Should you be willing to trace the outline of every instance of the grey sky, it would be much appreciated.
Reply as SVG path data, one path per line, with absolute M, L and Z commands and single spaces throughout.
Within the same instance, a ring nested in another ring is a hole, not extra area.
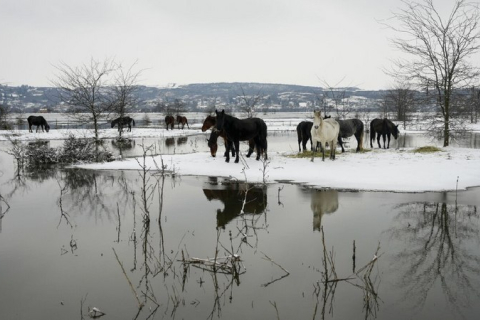
M 344 79 L 340 85 L 372 89 L 388 88 L 393 82 L 381 69 L 390 67 L 390 59 L 397 54 L 387 40 L 391 33 L 377 21 L 386 19 L 403 4 L 400 0 L 130 0 L 0 0 L 0 37 L 2 44 L 0 51 L 0 83 L 14 85 L 50 86 L 55 74 L 55 65 L 62 61 L 71 66 L 78 66 L 94 58 L 100 60 L 111 57 L 127 66 L 137 61 L 138 69 L 144 69 L 140 84 L 160 86 L 170 83 L 229 82 L 262 82 L 322 86 L 322 79 L 333 85 Z M 440 5 L 450 7 L 453 0 L 433 0 Z

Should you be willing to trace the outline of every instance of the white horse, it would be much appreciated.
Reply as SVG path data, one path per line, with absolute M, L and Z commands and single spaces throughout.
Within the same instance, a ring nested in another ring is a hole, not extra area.
M 311 161 L 314 162 L 314 156 L 315 152 L 318 148 L 319 142 L 322 152 L 322 161 L 324 161 L 325 155 L 325 146 L 328 142 L 330 146 L 330 159 L 335 160 L 335 151 L 337 143 L 339 132 L 340 126 L 336 120 L 330 118 L 324 120 L 321 115 L 321 111 L 314 111 L 314 118 L 313 125 L 311 130 L 311 134 L 313 142 L 314 152 L 313 152 Z

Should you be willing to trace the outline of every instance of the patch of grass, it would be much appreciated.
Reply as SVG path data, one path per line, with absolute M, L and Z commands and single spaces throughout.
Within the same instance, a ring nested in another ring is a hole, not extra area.
M 312 151 L 305 151 L 303 152 L 297 153 L 295 154 L 287 155 L 287 157 L 292 158 L 311 158 L 313 153 Z M 323 157 L 321 152 L 315 152 L 315 158 L 319 158 Z M 364 149 L 358 152 L 361 153 L 365 153 L 370 152 L 373 150 L 371 149 Z M 330 155 L 330 151 L 328 148 L 325 152 L 325 157 L 329 157 Z M 341 149 L 337 149 L 335 154 L 338 155 L 342 155 Z M 351 149 L 349 153 L 356 153 L 356 149 Z
M 439 148 L 434 146 L 425 146 L 413 150 L 414 153 L 430 153 L 443 151 Z
M 313 152 L 311 151 L 305 151 L 295 154 L 287 155 L 287 157 L 292 158 L 312 158 Z M 322 157 L 322 153 L 320 152 L 315 152 L 315 158 L 320 158 Z M 330 156 L 330 150 L 326 150 L 325 152 L 325 156 L 326 158 Z M 340 153 L 336 151 L 336 155 L 338 155 Z

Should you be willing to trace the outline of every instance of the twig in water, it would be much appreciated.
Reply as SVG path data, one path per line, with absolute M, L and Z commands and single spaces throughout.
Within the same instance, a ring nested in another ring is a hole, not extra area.
M 290 273 L 280 265 L 274 261 L 264 253 L 263 252 L 261 253 L 265 256 L 263 259 L 267 260 L 279 267 L 279 268 L 285 272 L 286 273 L 282 276 L 267 283 L 263 284 L 262 283 L 262 287 L 266 287 L 271 284 L 280 280 L 288 276 L 289 276 Z
M 277 317 L 278 320 L 280 319 L 278 310 L 275 300 L 273 303 L 270 301 L 268 302 L 275 308 Z
M 139 309 L 143 308 L 144 305 L 140 302 L 139 298 L 131 282 L 126 273 L 122 263 L 120 261 L 116 252 L 114 248 L 112 248 L 112 249 L 119 264 L 125 277 L 127 280 L 134 295 L 137 301 Z

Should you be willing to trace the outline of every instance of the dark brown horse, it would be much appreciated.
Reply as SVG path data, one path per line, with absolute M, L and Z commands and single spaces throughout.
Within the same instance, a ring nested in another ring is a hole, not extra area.
M 117 124 L 119 132 L 120 131 L 122 131 L 124 126 L 126 126 L 128 127 L 128 131 L 131 132 L 132 124 L 135 126 L 135 122 L 133 118 L 127 116 L 125 117 L 120 117 L 116 119 L 114 119 L 111 123 L 111 128 L 114 128 Z
M 186 117 L 184 116 L 177 115 L 176 120 L 178 125 L 177 128 L 179 129 L 180 124 L 182 124 L 182 128 L 180 129 L 183 129 L 185 124 L 186 124 L 188 129 L 189 129 L 189 127 L 188 122 Z
M 204 132 L 209 129 L 215 126 L 216 122 L 216 117 L 209 115 L 205 118 L 205 119 L 202 126 L 201 131 Z
M 175 118 L 173 116 L 169 115 L 168 114 L 165 118 L 165 122 L 167 130 L 168 131 L 170 125 L 170 129 L 173 130 L 175 121 Z
M 396 140 L 399 134 L 398 125 L 396 125 L 391 121 L 386 118 L 382 119 L 375 118 L 377 119 L 372 120 L 370 124 L 370 144 L 372 149 L 373 147 L 372 141 L 375 140 L 375 136 L 377 135 L 377 142 L 380 149 L 381 147 L 380 142 L 380 138 L 382 135 L 384 144 L 384 149 L 389 148 L 390 141 L 390 137 L 392 134 Z M 386 136 L 388 139 L 388 145 L 386 145 Z
M 209 139 L 207 140 L 208 144 L 208 146 L 210 149 L 211 155 L 212 157 L 216 157 L 216 153 L 218 149 L 217 139 L 220 136 L 224 138 L 224 142 L 227 149 L 227 142 L 228 143 L 230 144 L 230 148 L 233 158 L 235 155 L 235 151 L 233 146 L 233 142 L 226 139 L 219 131 L 214 129 L 211 133 Z M 254 150 L 255 146 L 255 142 L 253 139 L 249 140 L 249 148 L 248 155 L 250 155 Z M 228 156 L 227 155 L 227 150 L 226 150 L 224 154 L 224 157 Z
M 213 127 L 212 133 L 207 141 L 209 146 L 212 157 L 216 157 L 217 148 L 218 150 L 217 140 L 219 136 L 223 138 L 225 147 L 227 147 L 228 140 L 226 139 L 226 135 L 222 132 L 220 132 L 216 131 L 214 134 L 216 122 L 216 117 L 209 115 L 208 115 L 204 121 L 202 127 L 202 132 L 204 132 L 209 129 Z M 233 157 L 235 156 L 235 152 L 234 148 L 231 148 L 232 156 Z M 226 157 L 226 152 L 225 150 L 224 156 Z

